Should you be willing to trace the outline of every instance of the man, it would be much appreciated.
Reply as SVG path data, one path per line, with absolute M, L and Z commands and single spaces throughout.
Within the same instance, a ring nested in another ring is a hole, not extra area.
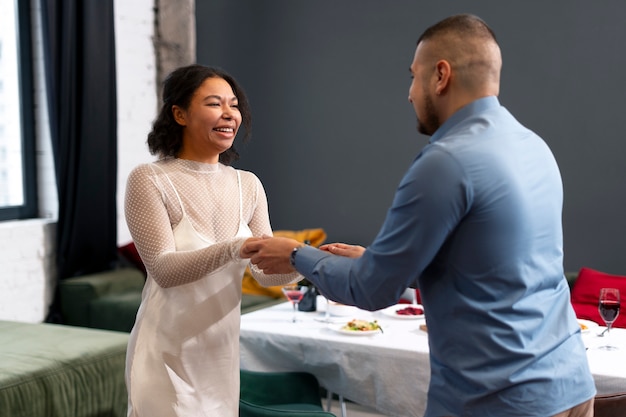
M 492 30 L 478 17 L 457 14 L 428 28 L 420 38 L 410 70 L 413 80 L 408 94 L 418 119 L 418 130 L 432 137 L 409 168 L 399 186 L 380 233 L 367 249 L 343 244 L 326 245 L 321 251 L 287 239 L 260 239 L 242 247 L 242 254 L 267 273 L 291 271 L 294 267 L 330 299 L 372 310 L 395 304 L 406 287 L 418 282 L 429 330 L 431 377 L 425 417 L 458 416 L 503 417 L 592 416 L 595 390 L 563 272 L 562 233 L 562 183 L 555 159 L 542 139 L 521 125 L 498 101 L 501 61 L 500 50 Z

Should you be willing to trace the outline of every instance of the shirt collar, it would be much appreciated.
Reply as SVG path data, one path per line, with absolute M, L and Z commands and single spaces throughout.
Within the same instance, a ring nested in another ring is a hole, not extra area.
M 500 106 L 499 99 L 495 96 L 488 96 L 476 100 L 466 105 L 457 111 L 441 125 L 431 137 L 428 143 L 433 143 L 441 138 L 452 128 L 471 116 L 482 112 L 486 110 Z

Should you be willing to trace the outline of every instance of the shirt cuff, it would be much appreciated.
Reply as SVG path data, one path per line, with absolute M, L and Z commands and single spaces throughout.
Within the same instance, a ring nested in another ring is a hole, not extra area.
M 297 254 L 295 257 L 295 261 L 294 266 L 300 273 L 306 277 L 310 276 L 316 264 L 322 259 L 333 255 L 329 253 L 307 245 L 298 248 Z

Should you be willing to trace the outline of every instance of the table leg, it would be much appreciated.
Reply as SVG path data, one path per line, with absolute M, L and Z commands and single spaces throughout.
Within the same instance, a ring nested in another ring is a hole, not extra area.
M 341 414 L 341 417 L 347 417 L 347 411 L 345 403 L 343 396 L 340 395 L 338 396 Z M 327 390 L 327 399 L 326 397 L 327 403 L 326 410 L 327 412 L 331 412 L 332 401 L 332 397 L 333 393 L 332 392 Z

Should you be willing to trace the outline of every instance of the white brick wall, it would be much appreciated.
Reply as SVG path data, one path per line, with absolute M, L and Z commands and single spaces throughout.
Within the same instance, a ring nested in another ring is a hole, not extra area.
M 41 37 L 38 0 L 32 0 L 35 52 L 34 62 L 36 99 L 36 119 L 39 209 L 41 219 L 5 222 L 0 222 L 0 320 L 11 320 L 29 322 L 40 322 L 45 319 L 52 296 L 54 277 L 54 252 L 55 220 L 58 216 L 58 207 L 51 147 L 47 119 L 47 108 L 43 93 L 44 86 L 41 51 Z M 123 217 L 123 199 L 126 178 L 130 170 L 139 163 L 152 159 L 145 144 L 146 136 L 157 109 L 155 57 L 152 41 L 154 16 L 154 0 L 115 0 L 116 55 L 117 69 L 118 117 L 118 240 L 121 244 L 131 240 Z
M 35 219 L 16 222 L 8 222 L 0 223 L 0 315 L 0 319 L 30 322 L 41 322 L 46 316 L 53 291 L 54 233 L 56 224 L 50 220 Z
M 118 214 L 118 242 L 123 245 L 131 240 L 123 214 L 123 202 L 128 174 L 138 163 L 151 161 L 154 159 L 149 153 L 146 142 L 147 135 L 157 112 L 156 62 L 153 44 L 154 26 L 153 0 L 115 0 L 115 7 L 117 75 L 118 117 L 118 183 L 117 188 Z

